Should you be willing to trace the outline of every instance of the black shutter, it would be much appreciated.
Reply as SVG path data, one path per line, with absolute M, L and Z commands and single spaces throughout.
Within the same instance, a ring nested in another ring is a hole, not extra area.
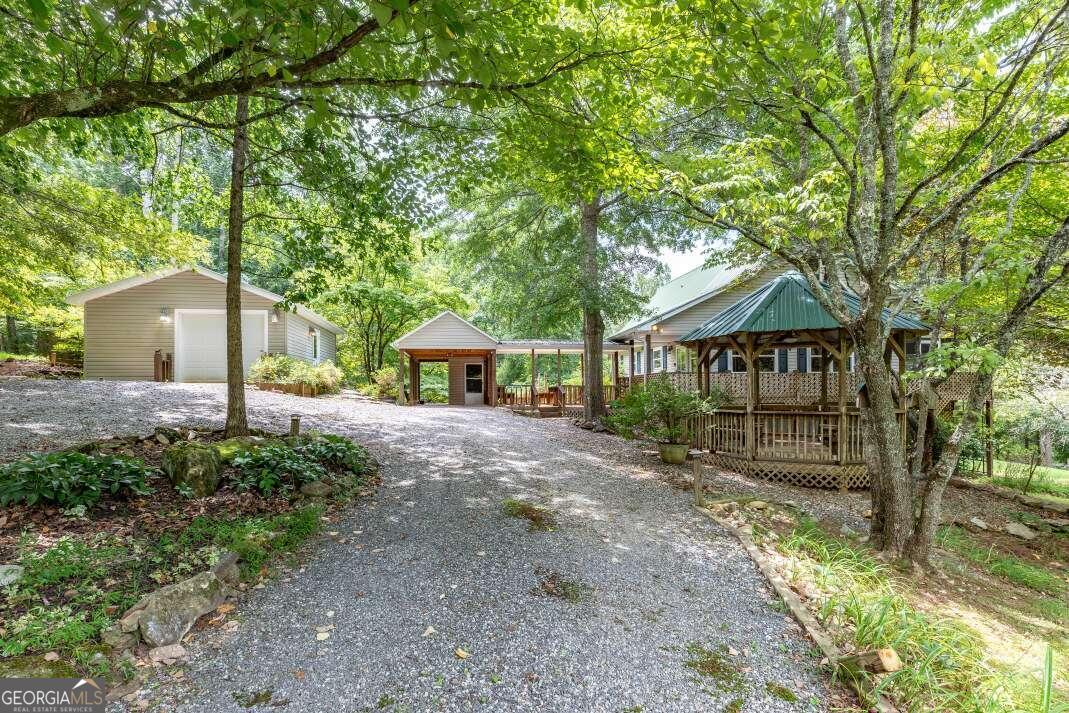
M 661 347 L 662 353 L 661 357 L 662 369 L 663 372 L 668 372 L 668 356 L 669 348 L 666 346 Z
M 797 351 L 797 371 L 802 372 L 808 372 L 808 348 L 799 348 Z
M 778 349 L 777 352 L 778 369 L 779 373 L 787 373 L 788 369 L 788 349 Z
M 728 361 L 729 357 L 728 350 L 724 350 L 719 356 L 717 360 L 717 372 L 727 372 L 729 369 L 729 363 Z

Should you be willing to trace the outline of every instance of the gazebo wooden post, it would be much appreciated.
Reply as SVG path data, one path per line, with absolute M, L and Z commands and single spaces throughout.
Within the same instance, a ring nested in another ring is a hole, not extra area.
M 840 492 L 845 493 L 848 488 L 847 476 L 844 466 L 846 450 L 847 420 L 846 394 L 847 390 L 846 369 L 846 342 L 842 327 L 838 331 L 838 403 L 839 409 L 838 438 L 836 456 L 836 461 L 839 465 L 841 472 L 839 486 Z
M 747 335 L 747 340 L 744 345 L 743 356 L 746 363 L 748 388 L 747 389 L 746 422 L 746 447 L 748 460 L 755 460 L 757 455 L 756 438 L 756 419 L 755 412 L 757 397 L 757 390 L 759 386 L 756 376 L 755 360 L 751 335 Z
M 535 349 L 533 347 L 530 352 L 531 368 L 530 404 L 533 408 L 537 408 L 537 388 L 536 384 L 537 380 L 537 370 Z
M 396 401 L 397 405 L 405 405 L 406 401 L 405 396 L 405 360 L 406 356 L 403 351 L 398 351 L 398 371 L 397 375 L 398 379 L 398 393 Z
M 821 404 L 825 409 L 829 406 L 828 397 L 828 352 L 823 346 L 819 346 L 819 350 L 821 362 L 821 368 L 820 372 L 821 382 Z

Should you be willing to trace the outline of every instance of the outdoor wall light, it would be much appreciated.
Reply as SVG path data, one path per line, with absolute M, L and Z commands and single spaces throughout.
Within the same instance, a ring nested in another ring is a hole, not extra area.
M 314 326 L 310 326 L 308 330 L 308 332 L 309 336 L 313 336 L 315 335 L 317 331 L 315 327 Z
M 280 316 L 277 308 L 271 311 L 270 318 L 270 322 L 273 324 L 277 324 L 280 320 Z
M 159 320 L 163 323 L 170 323 L 172 320 L 172 316 L 173 310 L 168 307 L 160 307 L 160 313 Z

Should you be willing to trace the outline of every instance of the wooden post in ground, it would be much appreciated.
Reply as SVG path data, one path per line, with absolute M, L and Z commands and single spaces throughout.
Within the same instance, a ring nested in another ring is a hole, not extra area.
M 693 464 L 693 478 L 694 500 L 696 507 L 705 507 L 703 479 L 703 465 L 699 457 L 694 457 L 692 462 Z
M 615 351 L 612 354 L 612 399 L 609 401 L 617 399 L 619 395 L 619 352 Z
M 418 403 L 419 397 L 418 368 L 418 363 L 414 356 L 409 353 L 409 403 L 414 406 Z
M 299 436 L 300 432 L 300 415 L 294 414 L 291 415 L 290 428 L 290 436 L 294 437 Z
M 747 398 L 745 424 L 746 428 L 746 450 L 747 458 L 752 461 L 756 459 L 756 418 L 755 413 L 757 388 L 755 362 L 750 339 L 753 335 L 748 335 L 747 341 L 742 352 L 747 371 Z
M 400 351 L 398 353 L 398 386 L 397 405 L 405 405 L 406 401 L 405 396 L 405 370 L 404 366 L 405 360 L 405 356 L 404 352 Z

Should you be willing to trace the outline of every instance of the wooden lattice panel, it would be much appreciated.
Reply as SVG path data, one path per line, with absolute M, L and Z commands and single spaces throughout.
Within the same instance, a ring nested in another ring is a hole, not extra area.
M 849 464 L 845 465 L 752 460 L 718 453 L 706 453 L 700 456 L 701 461 L 715 468 L 736 472 L 742 475 L 768 481 L 804 487 L 828 489 L 837 489 L 845 485 L 849 489 L 868 489 L 870 482 L 866 467 L 862 464 Z

